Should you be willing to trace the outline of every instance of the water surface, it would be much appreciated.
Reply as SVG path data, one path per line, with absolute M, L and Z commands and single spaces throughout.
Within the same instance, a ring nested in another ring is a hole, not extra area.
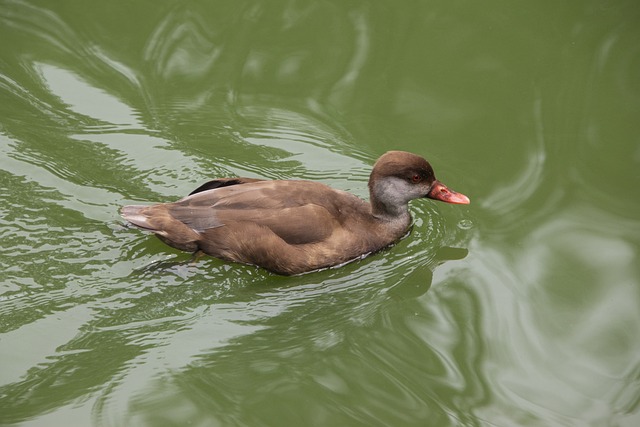
M 263 426 L 335 425 L 472 426 L 634 426 L 640 424 L 640 139 L 640 9 L 634 1 L 505 2 L 385 1 L 53 2 L 6 0 L 0 5 L 0 424 L 14 426 Z M 125 228 L 117 212 L 123 204 L 174 201 L 215 176 L 315 179 L 366 198 L 369 169 L 381 152 L 402 148 L 429 158 L 440 180 L 472 198 L 470 206 L 453 206 L 422 200 L 412 202 L 413 232 L 392 248 L 343 267 L 291 278 L 279 277 L 259 269 L 205 258 L 192 265 L 190 257 L 139 231 Z

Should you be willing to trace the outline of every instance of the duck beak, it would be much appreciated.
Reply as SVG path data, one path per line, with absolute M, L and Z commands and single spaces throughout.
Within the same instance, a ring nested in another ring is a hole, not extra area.
M 429 192 L 425 197 L 453 204 L 470 204 L 470 199 L 466 196 L 460 193 L 451 190 L 446 186 L 437 180 L 435 180 Z

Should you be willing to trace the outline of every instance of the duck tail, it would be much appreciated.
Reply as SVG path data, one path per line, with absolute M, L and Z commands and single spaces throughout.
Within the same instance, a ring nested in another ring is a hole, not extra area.
M 123 218 L 133 225 L 140 228 L 147 230 L 154 231 L 155 228 L 149 223 L 149 216 L 144 214 L 144 210 L 150 206 L 143 205 L 128 205 L 123 207 L 122 206 L 120 213 Z

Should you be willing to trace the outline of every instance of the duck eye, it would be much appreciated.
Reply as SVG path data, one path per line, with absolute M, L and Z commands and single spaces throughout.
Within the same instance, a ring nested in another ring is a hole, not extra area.
M 414 174 L 411 179 L 413 181 L 411 182 L 417 183 L 422 180 L 421 179 L 421 178 L 419 174 Z

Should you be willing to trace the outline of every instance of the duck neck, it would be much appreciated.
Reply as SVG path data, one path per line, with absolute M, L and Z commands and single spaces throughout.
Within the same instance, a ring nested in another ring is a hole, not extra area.
M 370 202 L 373 216 L 377 218 L 389 221 L 400 221 L 404 223 L 409 223 L 411 219 L 408 207 L 408 200 L 398 190 L 395 180 L 382 180 L 369 184 L 370 198 Z

